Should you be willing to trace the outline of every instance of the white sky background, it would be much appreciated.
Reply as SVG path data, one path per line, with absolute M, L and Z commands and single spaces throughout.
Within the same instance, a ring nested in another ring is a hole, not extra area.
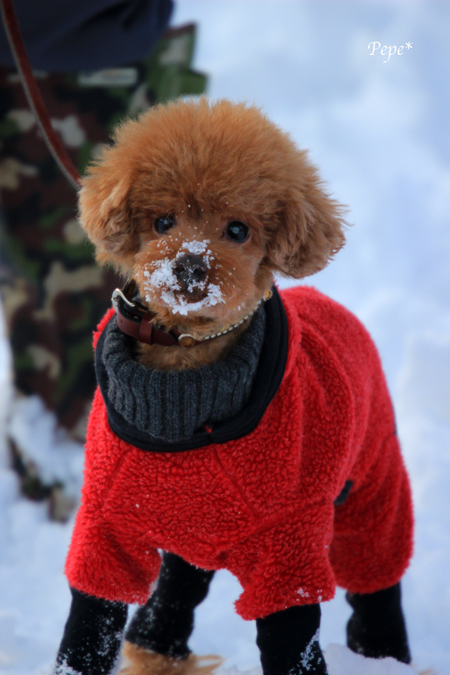
M 444 675 L 450 675 L 450 263 L 450 2 L 340 2 L 264 0 L 180 0 L 172 24 L 193 20 L 200 25 L 195 67 L 210 74 L 210 96 L 255 102 L 304 148 L 308 148 L 335 198 L 350 206 L 347 245 L 325 271 L 312 278 L 309 282 L 355 311 L 371 331 L 380 350 L 397 411 L 399 432 L 414 488 L 417 521 L 416 556 L 404 582 L 405 604 L 414 657 L 422 668 L 434 666 Z M 27 675 L 48 664 L 59 643 L 68 609 L 69 597 L 62 567 L 71 527 L 47 522 L 45 510 L 18 497 L 14 477 L 0 461 L 0 672 L 4 675 Z M 232 613 L 239 586 L 229 575 L 219 574 L 200 613 L 192 644 L 199 653 L 219 652 L 242 670 L 259 665 L 253 626 Z M 321 644 L 343 643 L 347 609 L 341 594 L 325 607 Z M 29 441 L 47 456 L 52 433 L 50 422 L 36 409 Z M 368 44 L 374 40 L 386 45 L 413 45 L 400 56 L 369 56 Z M 0 380 L 6 379 L 6 358 L 0 349 Z M 27 426 L 19 414 L 19 423 L 26 436 Z M 72 477 L 80 462 L 73 456 Z

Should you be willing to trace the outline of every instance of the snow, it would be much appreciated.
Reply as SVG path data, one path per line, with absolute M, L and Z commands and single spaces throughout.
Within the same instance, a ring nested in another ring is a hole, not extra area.
M 450 675 L 450 449 L 450 188 L 449 3 L 414 0 L 410 2 L 363 1 L 356 3 L 247 0 L 208 3 L 198 0 L 180 0 L 175 15 L 176 24 L 193 19 L 201 22 L 196 67 L 211 73 L 210 95 L 254 102 L 303 147 L 307 147 L 337 199 L 350 205 L 348 243 L 326 270 L 312 278 L 310 282 L 351 309 L 365 322 L 379 347 L 396 408 L 398 428 L 413 487 L 417 524 L 414 559 L 403 583 L 404 604 L 416 668 L 434 668 L 443 675 Z M 8 468 L 4 442 L 0 435 L 0 669 L 3 675 L 32 675 L 48 670 L 59 644 L 70 601 L 63 566 L 74 518 L 66 526 L 47 520 L 47 505 L 28 502 L 19 495 L 16 477 Z M 208 598 L 199 609 L 191 646 L 199 654 L 217 653 L 227 658 L 222 671 L 228 675 L 260 675 L 254 623 L 241 621 L 231 606 L 241 590 L 233 576 L 221 571 L 215 578 Z M 83 453 L 59 434 L 52 419 L 34 402 L 10 404 L 9 355 L 4 338 L 0 342 L 0 428 L 4 429 L 6 411 L 12 410 L 12 423 L 45 473 L 67 479 L 75 492 Z M 322 605 L 323 617 L 320 639 L 331 675 L 408 675 L 413 669 L 390 660 L 374 661 L 355 655 L 345 648 L 344 626 L 350 613 L 341 590 L 333 601 Z M 377 53 L 370 57 L 367 45 L 373 41 L 398 47 L 412 41 L 412 48 L 386 61 Z
M 313 636 L 308 644 L 300 662 L 302 666 L 306 671 L 310 670 L 312 666 L 311 661 L 314 657 L 313 651 L 315 643 L 319 642 L 320 630 L 318 629 Z
M 195 240 L 185 242 L 181 245 L 180 250 L 186 250 L 190 253 L 197 255 L 202 253 L 206 253 L 205 260 L 209 268 L 210 266 L 210 257 L 212 254 L 208 247 L 210 240 L 205 240 L 201 241 Z
M 57 671 L 57 675 L 80 675 L 79 672 L 74 670 L 74 669 L 67 665 L 67 661 L 63 661 L 63 663 L 58 667 Z
M 325 657 L 326 661 L 329 666 L 329 675 L 412 675 L 415 671 L 409 666 L 400 663 L 393 658 L 379 659 L 367 659 L 354 653 L 341 645 L 334 644 L 330 644 L 325 651 Z
M 202 260 L 209 269 L 214 258 L 212 251 L 208 248 L 209 240 L 191 240 L 180 245 L 178 253 L 173 257 L 167 257 L 147 264 L 144 273 L 146 280 L 143 285 L 146 300 L 151 303 L 155 289 L 161 289 L 160 296 L 161 300 L 176 313 L 185 316 L 189 313 L 225 302 L 220 286 L 209 281 L 191 279 L 188 284 L 188 290 L 193 291 L 197 290 L 202 291 L 207 290 L 205 297 L 196 302 L 188 302 L 183 296 L 174 294 L 183 288 L 174 272 L 178 260 L 187 252 L 196 255 L 203 253 Z
M 24 449 L 27 457 L 35 464 L 39 475 L 46 485 L 62 480 L 67 494 L 75 497 L 79 494 L 83 464 L 83 454 L 80 450 L 80 444 L 67 438 L 63 431 L 58 429 L 55 417 L 45 414 L 44 406 L 39 397 L 21 398 L 12 401 L 8 422 L 9 434 L 14 439 L 18 446 Z M 35 442 L 38 437 L 39 442 Z

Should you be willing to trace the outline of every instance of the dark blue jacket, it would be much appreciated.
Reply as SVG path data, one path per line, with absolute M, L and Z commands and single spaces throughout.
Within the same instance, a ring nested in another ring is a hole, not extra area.
M 147 56 L 168 23 L 173 9 L 173 0 L 13 0 L 30 60 L 33 68 L 53 72 L 70 72 L 95 70 L 138 62 Z M 0 66 L 13 66 L 13 60 L 2 24 L 0 30 Z

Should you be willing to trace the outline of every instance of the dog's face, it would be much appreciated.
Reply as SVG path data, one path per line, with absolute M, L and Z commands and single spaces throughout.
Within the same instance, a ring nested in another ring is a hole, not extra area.
M 188 204 L 184 207 L 173 208 L 171 213 L 154 218 L 153 232 L 146 234 L 143 244 L 135 256 L 131 275 L 137 280 L 143 298 L 153 308 L 158 308 L 159 314 L 168 313 L 163 322 L 167 323 L 169 315 L 178 315 L 196 324 L 197 330 L 208 332 L 210 328 L 216 330 L 237 322 L 260 301 L 265 291 L 270 288 L 272 281 L 271 271 L 263 262 L 265 247 L 256 223 L 252 226 L 253 218 L 201 210 L 194 211 L 194 204 Z
M 101 158 L 89 171 L 80 194 L 80 220 L 97 249 L 99 262 L 112 264 L 137 281 L 142 296 L 164 325 L 171 327 L 182 324 L 206 333 L 236 322 L 252 310 L 271 285 L 274 271 L 298 279 L 322 269 L 344 242 L 342 208 L 323 191 L 316 170 L 292 141 L 255 108 L 223 101 L 212 105 L 203 99 L 198 103 L 178 102 L 152 109 L 138 120 L 125 123 L 116 133 L 114 145 L 105 149 Z

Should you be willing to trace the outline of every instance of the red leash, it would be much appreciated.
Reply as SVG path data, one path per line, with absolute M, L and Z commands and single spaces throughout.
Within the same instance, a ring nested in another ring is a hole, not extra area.
M 53 128 L 45 105 L 33 74 L 20 31 L 12 0 L 0 0 L 4 26 L 19 74 L 30 106 L 34 113 L 49 150 L 63 173 L 75 190 L 80 190 L 80 176 L 56 133 Z

